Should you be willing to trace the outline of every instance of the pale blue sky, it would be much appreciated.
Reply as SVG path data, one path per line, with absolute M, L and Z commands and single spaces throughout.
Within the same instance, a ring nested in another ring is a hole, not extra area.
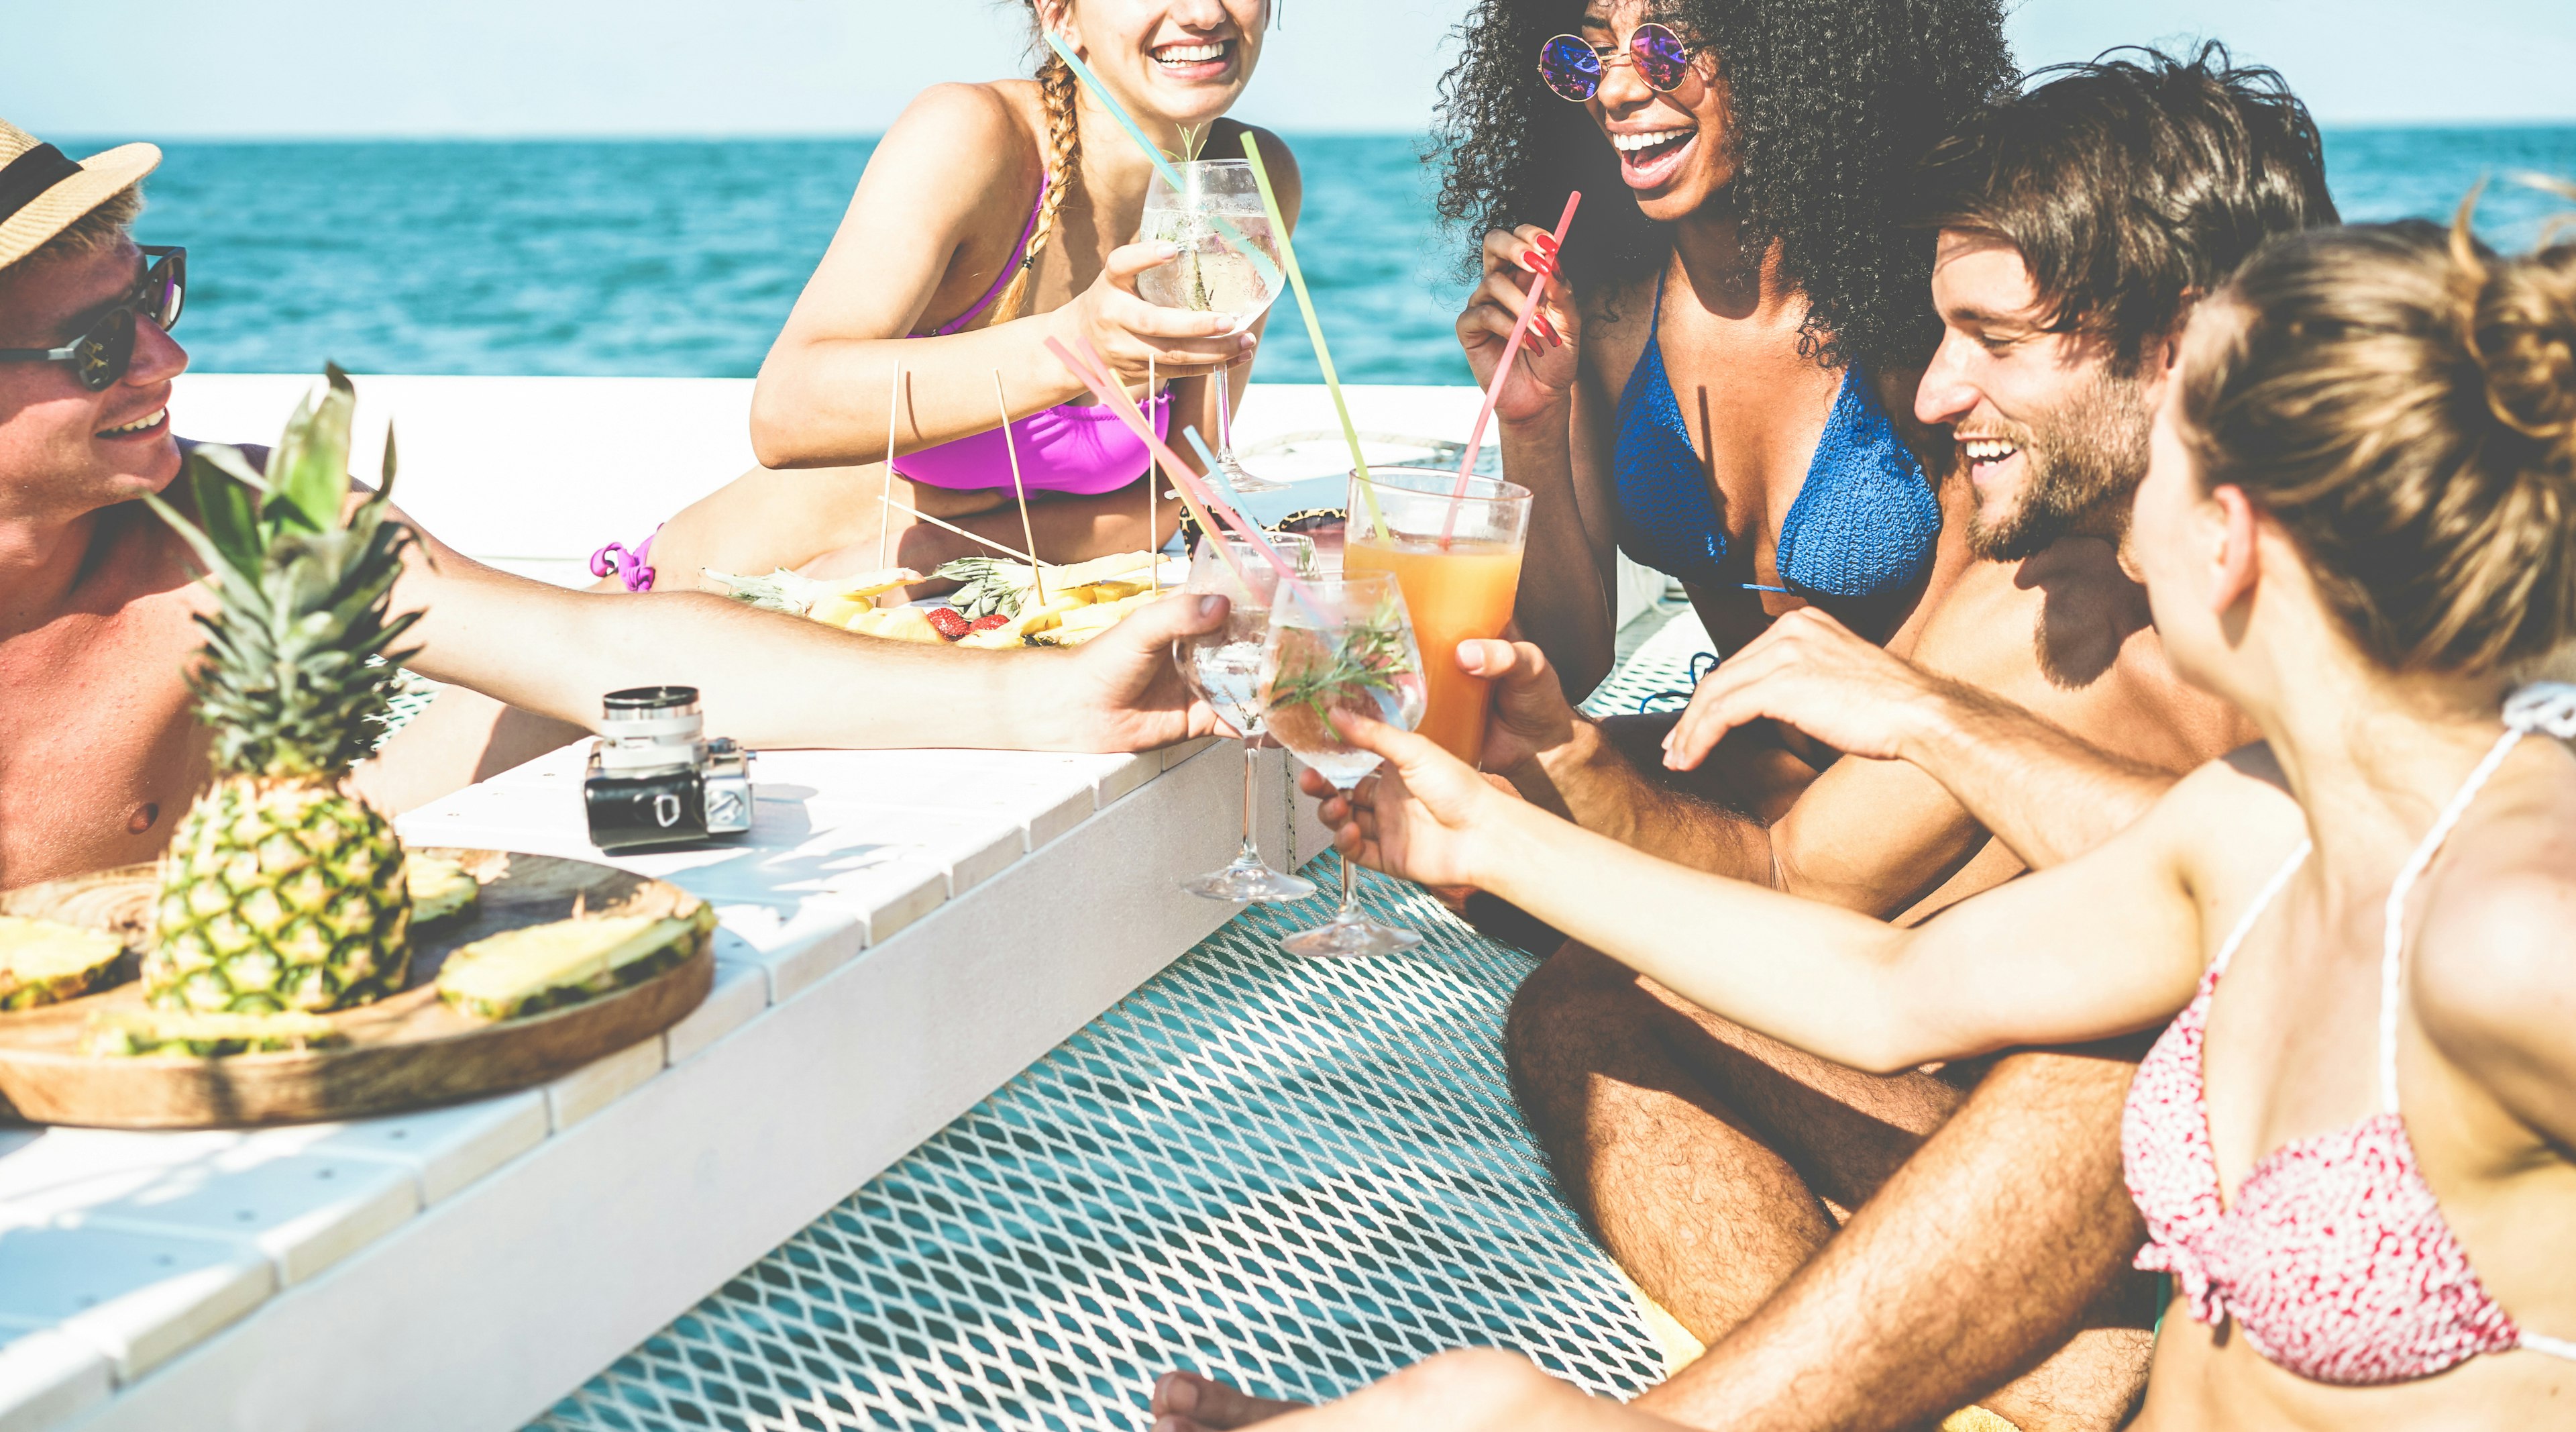
M 0 59 L 0 115 L 42 135 L 237 136 L 869 133 L 880 129 L 912 92 L 932 81 L 1020 72 L 1025 10 L 1016 0 L 447 0 L 395 4 L 382 0 L 127 0 L 123 3 L 16 4 Z M 2088 56 L 2107 45 L 2207 34 L 2230 40 L 2242 55 L 2278 66 L 2327 123 L 2576 120 L 2576 0 L 2023 0 L 2012 19 L 2017 53 L 2025 66 Z M 1444 34 L 1461 0 L 1286 0 L 1285 22 L 1238 114 L 1285 130 L 1416 131 L 1428 121 Z

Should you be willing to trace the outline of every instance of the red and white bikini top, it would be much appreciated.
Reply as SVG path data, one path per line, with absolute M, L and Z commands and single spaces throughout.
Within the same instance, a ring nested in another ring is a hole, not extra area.
M 2174 1275 L 2196 1320 L 2214 1326 L 2229 1318 L 2259 1354 L 2302 1377 L 2340 1385 L 2382 1384 L 2433 1375 L 2475 1355 L 2521 1348 L 2576 1361 L 2576 1343 L 2523 1332 L 2482 1287 L 2425 1182 L 2399 1110 L 2396 1059 L 2404 900 L 2479 790 L 2524 733 L 2537 729 L 2576 739 L 2576 686 L 2551 683 L 2523 688 L 2505 706 L 2506 730 L 2460 788 L 2401 870 L 2386 900 L 2378 1046 L 2381 1112 L 2345 1128 L 2290 1142 L 2260 1159 L 2225 1206 L 2209 1134 L 2202 1066 L 2203 1035 L 2212 993 L 2236 950 L 2312 849 L 2304 841 L 2258 895 L 2205 973 L 2196 997 L 2160 1038 L 2138 1070 L 2123 1113 L 2123 1151 L 2127 1184 L 2151 1232 L 2135 1266 Z

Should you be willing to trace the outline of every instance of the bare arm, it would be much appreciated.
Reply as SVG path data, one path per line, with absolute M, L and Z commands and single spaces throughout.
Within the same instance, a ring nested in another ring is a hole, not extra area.
M 1015 419 L 1081 397 L 1087 390 L 1042 346 L 1047 338 L 1091 341 L 1130 382 L 1143 380 L 1150 356 L 1159 376 L 1177 378 L 1212 372 L 1252 350 L 1252 336 L 1220 336 L 1222 317 L 1149 304 L 1135 293 L 1135 275 L 1164 260 L 1160 246 L 1128 245 L 1111 251 L 1097 281 L 1063 308 L 943 337 L 908 338 L 943 288 L 979 292 L 999 275 L 986 271 L 951 284 L 948 269 L 965 246 L 1004 215 L 1013 239 L 1021 229 L 1037 156 L 1021 122 L 999 95 L 984 86 L 942 85 L 923 92 L 880 142 L 836 236 L 763 365 L 751 412 L 755 450 L 765 466 L 780 467 L 844 465 L 883 460 L 888 439 L 886 399 L 897 366 L 912 377 L 892 435 L 898 455 L 993 428 L 992 373 L 1000 372 Z M 1282 210 L 1293 218 L 1301 195 L 1296 167 L 1285 146 L 1265 138 L 1264 155 L 1282 189 Z
M 1529 288 L 1544 275 L 1551 279 L 1539 320 L 1532 323 L 1495 411 L 1505 474 L 1534 494 L 1515 613 L 1523 632 L 1551 656 L 1574 690 L 1589 691 L 1610 670 L 1615 623 L 1613 534 L 1590 487 L 1601 481 L 1595 448 L 1601 425 L 1581 361 L 1581 315 L 1545 246 L 1547 233 L 1532 224 L 1487 233 L 1483 248 L 1484 279 L 1457 321 L 1456 332 L 1480 386 L 1490 385 L 1511 331 L 1529 302 Z
M 1354 740 L 1388 758 L 1374 794 L 1341 842 L 1369 865 L 1431 884 L 1466 884 L 1489 890 L 1709 1010 L 1820 1056 L 1883 1073 L 2020 1045 L 2086 1042 L 2144 1028 L 2186 1004 L 2201 968 L 2198 914 L 2176 857 L 2175 820 L 2146 820 L 2080 860 L 1984 894 L 1912 929 L 1660 861 L 1504 796 L 1427 739 L 1369 723 L 1350 730 Z
M 1145 749 L 1213 731 L 1213 716 L 1188 696 L 1168 655 L 1172 639 L 1208 628 L 1222 617 L 1180 597 L 1146 609 L 1076 651 L 983 651 L 879 640 L 697 593 L 611 594 L 565 590 L 486 568 L 424 535 L 392 597 L 394 611 L 425 610 L 411 636 L 422 648 L 410 664 L 433 679 L 464 686 L 543 718 L 593 728 L 605 691 L 669 681 L 700 687 L 710 729 L 756 746 L 912 746 L 1103 750 Z
M 1730 796 L 1754 811 L 1786 810 L 1770 823 L 1671 789 L 1636 767 L 1600 727 L 1566 705 L 1547 656 L 1531 643 L 1463 642 L 1458 656 L 1466 670 L 1493 680 L 1494 700 L 1486 740 L 1486 763 L 1533 803 L 1578 825 L 1663 860 L 1887 918 L 1909 908 L 1975 853 L 1986 837 L 1972 816 L 1918 768 L 1890 761 L 1842 760 L 1818 774 L 1792 754 L 1738 735 Z
M 1812 798 L 1865 808 L 1885 788 L 1916 788 L 1917 819 L 1936 827 L 1935 842 L 1947 848 L 1990 831 L 2033 869 L 2057 864 L 2095 846 L 2142 815 L 2175 781 L 2173 774 L 2108 751 L 1991 690 L 1931 671 L 1861 639 L 1818 610 L 1792 612 L 1705 679 L 1666 742 L 1667 765 L 1690 770 L 1726 734 L 1758 720 L 1785 723 L 1853 757 L 1851 775 L 1821 779 Z M 1921 779 L 1937 783 L 1947 800 L 1923 800 Z M 1956 805 L 1957 816 L 1943 821 L 1939 805 Z M 1892 762 L 1921 776 L 1895 777 Z

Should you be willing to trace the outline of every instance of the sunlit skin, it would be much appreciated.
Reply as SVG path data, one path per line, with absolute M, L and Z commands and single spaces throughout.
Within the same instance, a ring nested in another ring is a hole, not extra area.
M 206 731 L 194 717 L 184 677 L 205 637 L 190 618 L 212 606 L 182 545 L 138 498 L 162 490 L 184 511 L 188 493 L 171 485 L 181 462 L 164 410 L 187 355 L 166 334 L 139 318 L 134 361 L 122 381 L 92 394 L 67 367 L 0 361 L 0 889 L 153 858 L 206 778 Z M 754 746 L 969 746 L 1077 749 L 1147 748 L 1213 730 L 1213 714 L 1184 690 L 1168 656 L 1172 640 L 1223 620 L 1222 599 L 1177 598 L 1147 609 L 1076 652 L 963 652 L 860 637 L 697 593 L 633 597 L 570 592 L 489 569 L 416 529 L 420 547 L 392 591 L 394 611 L 421 611 L 410 667 L 490 710 L 507 703 L 565 731 L 595 719 L 602 692 L 664 680 L 700 686 L 710 726 Z M 0 268 L 0 347 L 59 347 L 130 289 L 141 269 L 136 248 L 125 244 Z M 366 794 L 391 807 L 445 793 L 473 778 L 485 747 L 415 740 L 409 729 L 358 775 Z
M 1662 799 L 1568 711 L 1553 654 L 1531 644 L 1466 643 L 1457 658 L 1497 682 L 1486 760 L 1535 802 L 1642 852 L 1907 923 L 2033 866 L 2056 865 L 2096 845 L 2153 802 L 2181 773 L 2252 733 L 2225 702 L 2181 683 L 2161 655 L 2144 598 L 2108 533 L 2074 533 L 2019 561 L 1976 561 L 1965 549 L 1969 501 L 2008 519 L 2022 497 L 2014 470 L 2002 463 L 1982 490 L 1947 483 L 1941 569 L 1921 605 L 1921 623 L 1882 644 L 1814 610 L 1786 612 L 1705 679 L 1657 754 L 1670 769 L 1716 768 L 1721 742 L 1743 728 L 1785 728 L 1869 760 L 1840 759 L 1755 825 L 1660 815 Z M 2098 342 L 2042 334 L 2041 304 L 2020 258 L 1945 232 L 1938 306 L 1946 327 L 1939 354 L 1907 408 L 1924 421 L 2024 422 L 2031 441 L 2061 441 L 2070 398 L 2103 381 L 2112 355 Z M 2126 1065 L 2048 1053 L 2014 1054 L 1987 1086 L 2022 1091 L 1964 1105 L 1985 1142 L 1946 1148 L 1944 1168 L 2117 1167 L 2108 1122 L 2085 1126 L 2126 1088 Z M 1890 1130 L 1869 1153 L 1887 1167 L 1907 1158 L 1961 1101 L 1959 1090 L 1922 1073 L 1872 1081 L 1767 1045 L 1788 1098 L 1834 1101 Z M 1777 1338 L 1730 1337 L 1638 1405 L 1703 1426 L 1743 1416 L 1747 1391 L 1793 1381 L 1808 1364 Z M 1986 1403 L 2028 1417 L 2126 1400 L 2142 1335 L 2104 1330 Z M 1992 1194 L 1956 1172 L 1913 1213 L 1888 1213 L 1863 1247 L 1901 1264 L 1927 1262 L 1908 1237 L 1935 1221 L 1955 1240 L 2014 1238 L 1991 1220 Z M 1673 1235 L 1636 1234 L 1613 1250 L 1677 1316 L 1729 1326 L 1715 1289 L 1745 1275 L 1735 1308 L 1767 1291 L 1734 1259 L 1726 1274 L 1664 1281 L 1652 1273 L 1697 1225 L 1679 1212 Z M 1216 1409 L 1173 1426 L 1229 1427 L 1276 1410 L 1178 1373 L 1162 1384 L 1162 1410 Z M 1589 1190 L 1596 1204 L 1621 1203 L 1620 1223 L 1671 1197 L 1672 1168 L 1696 1167 L 1676 1152 L 1660 1174 Z M 1791 1267 L 1817 1246 L 1784 1217 L 1777 1231 L 1726 1224 L 1739 1249 L 1785 1245 Z M 1869 1162 L 1829 1142 L 1790 1148 L 1801 1169 Z M 2041 1085 L 2060 1101 L 2017 1126 L 2014 1099 Z M 1693 1016 L 1717 1043 L 1743 1047 L 1748 1032 L 1702 1012 Z M 2072 1203 L 2046 1213 L 2090 1227 L 2118 1219 Z M 2170 344 L 2159 344 L 2149 368 L 2160 386 Z M 1565 975 L 1557 999 L 1577 1002 L 1582 985 Z M 1781 1098 L 1752 1078 L 1746 1098 Z M 1634 1017 L 1627 998 L 1599 1019 Z M 1857 1203 L 1871 1184 L 1835 1195 Z
M 1532 804 L 1643 854 L 1903 924 L 2100 844 L 2190 769 L 2251 735 L 2226 702 L 2181 683 L 2160 655 L 2142 591 L 2119 559 L 2116 520 L 2075 530 L 2020 560 L 1979 560 L 1969 519 L 2009 517 L 2025 496 L 2009 462 L 1973 487 L 1936 424 L 2018 421 L 2033 441 L 2067 440 L 2078 398 L 2117 375 L 2103 344 L 2046 336 L 2027 270 L 1945 233 L 1944 336 L 1934 372 L 1878 374 L 1881 400 L 1937 480 L 1944 525 L 1929 573 L 1912 592 L 1833 615 L 1779 594 L 1693 590 L 1694 605 L 1725 660 L 1666 732 L 1575 717 L 1567 702 L 1607 670 L 1614 504 L 1609 471 L 1615 404 L 1646 344 L 1653 277 L 1576 308 L 1555 284 L 1501 398 L 1505 471 L 1537 494 L 1517 618 L 1527 642 L 1466 642 L 1454 657 L 1495 684 L 1484 762 Z M 2117 1283 L 2128 1252 L 2112 1128 L 2130 1069 L 2122 1060 L 2040 1050 L 2009 1054 L 1973 1092 L 1919 1071 L 1869 1078 L 1777 1045 L 1577 946 L 1546 962 L 1517 998 L 1508 1035 L 1524 1111 L 1614 1257 L 1712 1350 L 1637 1405 L 1698 1426 L 1781 1426 L 1867 1415 L 1847 1396 L 1828 1414 L 1795 1390 L 1820 1375 L 1814 1338 L 1866 1339 L 1881 1371 L 1909 1337 L 1851 1298 L 1854 1287 L 1931 1289 L 1953 1274 L 2012 1281 L 2018 1304 L 2050 1310 L 2029 1329 L 1981 1331 L 2010 1385 L 1957 1389 L 2030 1426 L 2091 1426 L 2124 1413 L 2143 1373 L 2144 1332 L 2093 1323 L 2085 1305 Z M 1770 275 L 1744 285 L 1723 190 L 1733 172 L 1725 100 L 1706 56 L 1674 92 L 1656 93 L 1628 63 L 1611 64 L 1587 112 L 1606 135 L 1680 133 L 1622 167 L 1645 213 L 1674 224 L 1660 347 L 1742 580 L 1777 585 L 1773 552 L 1840 377 L 1796 353 L 1801 304 Z M 1487 235 L 1485 281 L 1458 325 L 1462 343 L 1486 383 L 1532 282 L 1553 267 L 1541 232 Z M 1279 1411 L 1187 1373 L 1159 1385 L 1156 1405 L 1176 1430 L 1238 1426 Z M 1603 0 L 1586 11 L 1582 39 L 1621 53 L 1646 7 Z M 1862 1204 L 1896 1168 L 1932 1167 L 1837 1232 L 1818 1200 Z M 1987 1251 L 2034 1245 L 2062 1256 L 1993 1273 Z M 2146 410 L 2130 409 L 2124 448 L 2140 477 Z M 1666 778 L 1756 820 L 1672 797 Z M 1794 1127 L 1741 1109 L 1827 1111 Z
M 1800 599 L 1739 589 L 1733 581 L 1780 586 L 1774 553 L 1842 376 L 1798 352 L 1805 299 L 1780 281 L 1775 256 L 1743 256 L 1728 192 L 1737 164 L 1728 94 L 1709 45 L 1694 37 L 1689 71 L 1673 91 L 1656 91 L 1630 60 L 1628 41 L 1653 12 L 1642 0 L 1592 0 L 1572 32 L 1605 57 L 1601 86 L 1581 108 L 1610 145 L 1675 134 L 1655 147 L 1621 154 L 1627 194 L 1587 195 L 1585 204 L 1635 202 L 1647 217 L 1674 225 L 1674 256 L 1664 273 L 1661 351 L 1692 442 L 1708 467 L 1713 499 L 1727 532 L 1732 582 L 1716 590 L 1693 590 L 1694 606 L 1722 649 L 1741 645 Z M 1608 483 L 1613 409 L 1646 345 L 1657 279 L 1649 277 L 1576 306 L 1563 283 L 1554 283 L 1497 406 L 1506 471 L 1537 494 L 1518 616 L 1524 632 L 1556 658 L 1570 686 L 1585 690 L 1609 669 L 1612 616 L 1598 575 L 1611 565 Z M 1533 278 L 1552 267 L 1542 228 L 1487 234 L 1484 281 L 1458 322 L 1459 339 L 1481 384 L 1490 380 Z M 1860 604 L 1844 614 L 1886 640 L 1905 641 L 1925 588 L 1917 587 L 1892 600 Z M 1910 409 L 1913 372 L 1874 373 L 1883 406 L 1901 419 Z M 1905 433 L 1930 472 L 1944 472 L 1950 457 L 1941 434 L 1919 429 Z M 1936 588 L 1966 557 L 1947 551 L 1924 585 Z
M 676 515 L 653 541 L 660 584 L 692 586 L 701 567 L 747 572 L 784 566 L 824 575 L 876 569 L 881 552 L 917 571 L 990 548 L 895 513 L 891 545 L 880 543 L 890 375 L 900 364 L 910 383 L 892 438 L 898 455 L 994 428 L 996 370 L 1015 418 L 1064 402 L 1090 402 L 1088 392 L 1042 344 L 1093 345 L 1141 396 L 1148 373 L 1172 384 L 1174 424 L 1216 433 L 1216 401 L 1206 376 L 1227 368 L 1239 397 L 1260 332 L 1222 337 L 1217 317 L 1149 304 L 1136 294 L 1136 275 L 1161 260 L 1154 246 L 1133 244 L 1153 169 L 1086 88 L 1076 97 L 1083 145 L 1078 182 L 1031 273 L 1023 315 L 989 312 L 961 335 L 906 339 L 964 313 L 991 288 L 1022 236 L 1049 150 L 1043 94 L 1034 80 L 935 85 L 917 97 L 876 148 L 839 232 L 765 362 L 751 412 L 755 451 L 766 465 Z M 1221 120 L 1255 72 L 1270 15 L 1266 0 L 1052 0 L 1040 11 L 1166 153 L 1184 152 L 1191 131 L 1205 158 L 1241 158 L 1242 126 Z M 1038 555 L 1057 562 L 1158 545 L 1175 528 L 1177 505 L 1162 502 L 1151 531 L 1143 481 L 1095 498 L 1039 494 L 1032 511 Z M 896 498 L 1016 550 L 1026 543 L 1007 485 L 969 492 L 896 482 Z M 1293 155 L 1264 132 L 1264 156 L 1292 222 L 1302 193 Z
M 172 382 L 188 364 L 184 351 L 147 319 L 137 318 L 135 355 L 124 380 L 94 394 L 66 366 L 0 362 L 0 694 L 0 886 L 149 858 L 158 851 L 204 771 L 203 744 L 175 656 L 197 644 L 191 615 L 203 605 L 175 539 L 133 499 L 168 487 L 181 463 L 166 414 Z M 0 347 L 53 347 L 69 342 L 129 291 L 142 270 L 139 251 L 129 245 L 0 269 Z M 158 423 L 131 435 L 110 433 L 157 414 Z
M 1946 229 L 1939 236 L 1932 279 L 1932 300 L 1944 323 L 1943 337 L 1919 383 L 1912 410 L 1919 422 L 1948 426 L 1963 455 L 1979 520 L 1991 527 L 2004 524 L 2022 496 L 2030 462 L 2025 449 L 2056 414 L 2062 414 L 2113 357 L 2106 340 L 2086 332 L 2053 331 L 2055 313 L 2039 296 L 2018 250 L 1998 237 Z M 2140 364 L 2140 401 L 2152 411 L 2167 382 L 2173 344 L 2162 341 Z M 2124 506 L 2106 512 L 2087 535 L 2115 536 Z M 1999 457 L 1986 456 L 1997 443 L 2012 449 Z
M 1170 388 L 1172 447 L 1189 458 L 1180 428 L 1219 432 L 1212 374 L 1224 370 L 1239 400 L 1267 317 L 1244 336 L 1218 336 L 1215 316 L 1149 304 L 1136 293 L 1136 275 L 1161 260 L 1153 246 L 1133 244 L 1153 168 L 1086 89 L 1080 89 L 1081 175 L 1029 277 L 1022 317 L 989 310 L 958 335 L 909 339 L 962 315 L 993 286 L 1023 234 L 1049 154 L 1047 116 L 1037 82 L 1012 79 L 926 88 L 878 143 L 836 236 L 763 365 L 750 413 L 757 467 L 674 515 L 650 539 L 656 591 L 702 589 L 702 569 L 751 574 L 783 567 L 822 577 L 875 571 L 889 564 L 926 573 L 955 558 L 1026 549 L 1053 563 L 1163 546 L 1177 528 L 1180 507 L 1140 480 L 1101 496 L 1031 493 L 1027 534 L 1008 486 L 957 491 L 886 478 L 890 381 L 899 366 L 907 388 L 891 437 L 898 455 L 995 428 L 997 374 L 1013 418 L 1092 397 L 1043 343 L 1091 344 L 1142 398 L 1149 372 Z M 1208 158 L 1239 158 L 1245 127 L 1222 119 L 1253 75 L 1270 18 L 1269 0 L 1048 0 L 1040 11 L 1167 154 L 1183 152 L 1188 127 Z M 414 741 L 443 748 L 468 770 L 498 770 L 581 734 L 459 695 L 422 716 Z M 1294 156 L 1274 135 L 1254 129 L 1292 229 L 1303 192 Z M 976 535 L 980 542 L 882 507 L 880 493 Z M 635 543 L 647 533 L 601 532 L 596 540 Z M 1214 58 L 1176 59 L 1215 46 Z
M 2370 662 L 2324 605 L 2300 544 L 2237 488 L 2205 484 L 2167 399 L 2154 427 L 2149 474 L 2136 491 L 2130 535 L 2174 664 L 2249 713 L 2263 740 L 2193 772 L 2115 839 L 2074 861 L 1974 899 L 1906 931 L 1671 867 L 1508 800 L 1428 740 L 1371 723 L 1350 733 L 1388 764 L 1361 787 L 1337 843 L 1362 861 L 1415 879 L 1491 887 L 1684 994 L 1821 1055 L 1875 1070 L 2159 1027 L 2190 999 L 2216 949 L 2303 836 L 2317 848 L 2239 949 L 2211 1009 L 2203 1058 L 2208 1124 L 2223 1201 L 2234 1202 L 2254 1165 L 2288 1145 L 2352 1125 L 2372 1112 L 2385 896 L 2398 868 L 2498 733 L 2499 673 L 2396 675 Z M 2576 762 L 2559 742 L 2526 738 L 2502 764 L 2412 897 L 2397 1043 L 2399 1101 L 2422 1174 L 2486 1291 L 2530 1333 L 2576 1328 L 2576 1162 L 2576 1062 L 2562 1033 L 2576 994 L 2563 954 L 2566 923 L 2576 916 Z M 2236 1328 L 2202 1325 L 2178 1296 L 2163 1318 L 2139 1429 L 2507 1428 L 2555 1425 L 2576 1393 L 2576 1363 L 2524 1350 L 2479 1355 L 2431 1377 L 2374 1386 L 2335 1386 L 2305 1379 L 2264 1358 Z M 1326 1408 L 1294 1413 L 1200 1383 L 1165 1380 L 1166 1428 L 1231 1427 L 1277 1416 L 1280 1429 L 1476 1430 L 1667 1426 L 1541 1378 L 1519 1358 L 1455 1353 Z

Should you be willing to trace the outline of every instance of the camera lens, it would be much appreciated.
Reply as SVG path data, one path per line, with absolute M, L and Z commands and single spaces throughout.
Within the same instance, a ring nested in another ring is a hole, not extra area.
M 645 719 L 656 716 L 690 715 L 698 713 L 699 691 L 693 686 L 664 685 L 629 688 L 609 693 L 603 698 L 603 715 L 609 721 Z

